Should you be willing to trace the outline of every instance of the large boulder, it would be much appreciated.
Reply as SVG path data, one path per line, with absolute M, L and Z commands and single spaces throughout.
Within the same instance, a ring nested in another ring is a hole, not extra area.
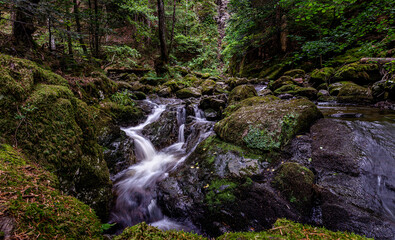
M 321 113 L 313 103 L 308 100 L 302 99 L 286 101 L 277 100 L 271 101 L 267 101 L 269 97 L 263 97 L 261 102 L 257 104 L 252 103 L 246 104 L 241 103 L 237 110 L 230 113 L 227 117 L 216 124 L 214 129 L 220 138 L 228 142 L 242 146 L 246 146 L 253 149 L 257 149 L 265 151 L 269 151 L 273 149 L 278 149 L 285 144 L 297 134 L 304 131 L 308 131 L 310 126 L 318 119 L 322 117 Z M 249 102 L 247 98 L 245 103 Z
M 229 95 L 229 104 L 233 104 L 236 102 L 252 97 L 257 96 L 257 93 L 255 88 L 251 85 L 241 85 L 234 88 Z
M 330 67 L 326 67 L 326 68 L 319 69 L 315 69 L 310 75 L 309 83 L 314 87 L 317 87 L 321 85 L 321 84 L 328 83 L 335 72 L 335 69 Z
M 337 96 L 337 101 L 343 103 L 356 103 L 363 104 L 370 103 L 374 100 L 373 99 L 371 92 L 369 89 L 358 85 L 354 83 L 351 83 L 347 84 L 343 84 L 339 91 L 338 95 Z
M 202 94 L 205 95 L 212 95 L 214 93 L 216 85 L 216 82 L 212 80 L 208 79 L 209 80 L 205 80 L 201 85 L 202 89 Z
M 197 98 L 201 96 L 202 95 L 201 91 L 197 88 L 191 87 L 187 87 L 189 88 L 184 88 L 179 90 L 176 92 L 176 96 L 181 99 L 191 98 L 192 97 Z
M 229 231 L 247 231 L 252 228 L 258 231 L 270 227 L 278 217 L 286 217 L 290 219 L 298 219 L 297 211 L 289 205 L 288 201 L 279 196 L 269 183 L 253 180 L 265 178 L 263 174 L 269 173 L 266 168 L 268 167 L 267 159 L 245 148 L 224 142 L 215 136 L 211 136 L 200 144 L 191 156 L 186 159 L 183 166 L 159 184 L 158 190 L 159 202 L 166 215 L 179 219 L 189 219 L 213 237 Z
M 342 67 L 335 73 L 334 78 L 335 81 L 351 81 L 357 84 L 362 85 L 366 84 L 373 83 L 380 80 L 381 78 L 378 65 L 376 64 L 369 64 L 353 63 Z

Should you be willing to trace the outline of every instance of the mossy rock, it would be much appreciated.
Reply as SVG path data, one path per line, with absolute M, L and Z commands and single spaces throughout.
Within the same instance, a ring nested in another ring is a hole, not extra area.
M 75 97 L 68 87 L 67 81 L 54 74 L 48 74 L 29 61 L 1 56 L 2 61 L 5 66 L 2 71 L 7 79 L 5 86 L 0 89 L 3 100 L 0 100 L 0 136 L 17 145 L 34 160 L 57 175 L 61 184 L 58 186 L 65 192 L 75 196 L 95 209 L 101 217 L 105 218 L 108 213 L 111 194 L 111 184 L 107 167 L 103 157 L 103 150 L 97 143 L 97 129 L 95 125 L 96 110 Z M 39 80 L 35 80 L 34 73 L 37 67 L 37 72 L 41 72 Z M 10 74 L 6 71 L 15 72 L 15 69 L 25 74 Z M 13 66 L 11 70 L 5 70 L 8 66 Z M 0 82 L 4 85 L 3 76 Z M 11 90 L 6 92 L 2 89 Z M 26 83 L 20 85 L 21 81 Z
M 164 231 L 143 222 L 131 227 L 124 230 L 123 233 L 115 237 L 114 240 L 147 240 L 151 239 L 170 240 L 176 239 L 191 240 L 204 240 L 208 239 L 199 235 L 187 232 L 181 231 L 172 230 L 168 231 Z
M 70 87 L 74 94 L 78 96 L 82 100 L 90 104 L 95 104 L 99 102 L 105 98 L 110 96 L 115 93 L 118 89 L 118 84 L 117 84 L 107 77 L 104 73 L 100 72 L 93 72 L 90 77 L 84 78 L 77 78 L 74 80 L 70 81 L 71 85 Z
M 233 89 L 229 95 L 229 104 L 233 104 L 236 102 L 238 102 L 251 97 L 257 96 L 257 93 L 255 89 L 252 85 L 240 85 Z
M 312 206 L 313 196 L 313 186 L 315 177 L 312 171 L 302 166 L 297 163 L 288 162 L 281 165 L 279 169 L 277 169 L 274 179 L 272 183 L 277 189 L 281 191 L 284 196 L 300 210 L 303 214 L 307 215 L 310 211 Z
M 335 69 L 330 67 L 326 67 L 326 68 L 319 69 L 315 69 L 310 75 L 309 83 L 314 87 L 317 87 L 321 85 L 321 84 L 325 84 L 329 82 L 330 78 L 334 75 L 335 71 Z
M 201 85 L 202 89 L 202 94 L 205 95 L 209 95 L 213 94 L 216 86 L 216 82 L 212 80 L 208 80 L 204 81 Z
M 241 106 L 215 125 L 214 129 L 218 136 L 225 141 L 235 144 L 263 151 L 269 151 L 278 149 L 292 139 L 296 134 L 304 131 L 308 131 L 309 127 L 318 119 L 322 117 L 322 114 L 313 103 L 305 99 L 299 99 L 297 100 L 283 101 L 277 100 L 264 103 L 254 104 L 250 106 Z
M 372 95 L 376 101 L 395 100 L 395 78 L 394 80 L 390 79 L 391 80 L 382 80 L 377 82 L 373 84 L 372 89 Z
M 3 180 L 0 189 L 1 194 L 0 199 L 1 204 L 0 213 L 1 216 L 11 216 L 14 220 L 14 232 L 8 233 L 6 237 L 22 237 L 26 239 L 102 239 L 101 232 L 101 224 L 94 211 L 85 204 L 70 196 L 66 196 L 60 193 L 56 188 L 59 183 L 54 175 L 27 159 L 19 152 L 8 145 L 0 145 L 0 175 Z
M 283 74 L 283 76 L 289 76 L 293 78 L 303 78 L 305 75 L 305 71 L 301 69 L 295 69 L 288 71 Z
M 342 82 L 338 82 L 331 84 L 328 86 L 329 92 L 331 96 L 337 96 L 339 93 L 342 87 L 346 85 L 353 84 L 352 82 L 344 81 Z
M 342 86 L 337 97 L 337 101 L 343 103 L 348 103 L 367 104 L 372 103 L 373 99 L 371 92 L 368 88 L 363 87 L 353 83 L 349 83 Z
M 277 96 L 283 94 L 290 94 L 294 96 L 300 96 L 305 97 L 311 100 L 315 100 L 317 97 L 317 93 L 319 92 L 315 89 L 311 87 L 301 87 L 294 85 L 285 85 L 275 90 L 274 93 Z
M 201 79 L 194 75 L 190 74 L 188 74 L 188 75 L 184 77 L 184 81 L 186 82 L 188 86 L 194 86 L 196 87 L 200 85 L 204 80 Z
M 224 114 L 225 117 L 230 116 L 230 114 L 234 112 L 242 107 L 252 106 L 266 103 L 277 100 L 279 100 L 280 99 L 272 95 L 267 96 L 260 97 L 260 96 L 255 97 L 251 97 L 244 100 L 240 102 L 237 102 L 233 104 L 227 105 L 229 106 L 225 109 Z
M 345 232 L 334 232 L 321 227 L 321 228 L 314 226 L 305 225 L 298 223 L 285 219 L 278 219 L 275 223 L 272 228 L 266 231 L 258 232 L 242 232 L 226 233 L 216 239 L 219 240 L 238 240 L 261 239 L 284 240 L 307 239 L 321 240 L 323 239 L 327 240 L 342 239 L 363 240 L 368 238 L 351 233 Z
M 242 78 L 230 77 L 232 78 L 228 78 L 225 83 L 231 88 L 229 89 L 232 89 L 238 86 L 248 84 L 248 79 L 246 78 Z
M 177 97 L 181 99 L 191 98 L 191 97 L 195 98 L 199 98 L 202 95 L 200 90 L 196 88 L 190 87 L 189 88 L 185 88 L 177 91 L 176 94 Z
M 351 81 L 357 84 L 362 85 L 372 83 L 380 80 L 381 76 L 379 70 L 379 68 L 377 64 L 369 64 L 353 63 L 342 67 L 335 73 L 334 78 L 335 81 Z
M 283 86 L 288 85 L 298 85 L 298 83 L 294 81 L 293 82 L 293 78 L 289 76 L 283 76 L 281 77 L 275 81 L 274 82 L 272 81 L 269 83 L 268 88 L 273 91 L 274 91 L 278 89 Z

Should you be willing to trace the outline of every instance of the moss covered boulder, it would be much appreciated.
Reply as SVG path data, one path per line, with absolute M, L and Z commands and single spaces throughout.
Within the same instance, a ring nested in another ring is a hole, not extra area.
M 233 89 L 229 95 L 229 104 L 232 104 L 239 101 L 252 97 L 257 96 L 257 93 L 255 89 L 252 85 L 240 85 Z
M 342 84 L 337 95 L 337 101 L 339 102 L 346 103 L 367 104 L 372 102 L 373 98 L 371 92 L 368 88 L 363 87 L 351 82 L 347 82 Z
M 96 110 L 75 97 L 69 87 L 67 81 L 59 76 L 47 71 L 28 61 L 1 55 L 2 69 L 0 79 L 0 93 L 2 97 L 0 101 L 0 136 L 18 146 L 34 160 L 57 175 L 60 182 L 59 187 L 65 192 L 75 196 L 95 209 L 101 217 L 105 217 L 109 208 L 108 206 L 111 196 L 111 184 L 108 169 L 103 158 L 103 149 L 97 142 L 97 131 L 95 119 L 98 115 Z
M 310 75 L 309 83 L 314 87 L 317 87 L 321 85 L 321 84 L 328 83 L 335 72 L 335 69 L 330 67 L 326 67 L 326 68 L 319 69 L 315 69 Z
M 277 169 L 276 174 L 272 183 L 277 189 L 281 191 L 284 195 L 291 203 L 296 205 L 299 210 L 308 215 L 311 208 L 313 199 L 313 185 L 315 176 L 311 170 L 302 166 L 297 163 L 288 162 L 281 165 L 279 169 Z
M 298 96 L 305 97 L 311 100 L 315 100 L 317 98 L 317 94 L 318 92 L 315 88 L 309 87 L 302 87 L 295 85 L 291 84 L 293 85 L 284 85 L 281 87 L 275 90 L 274 93 L 276 96 L 284 94 L 289 94 L 294 96 Z
M 235 144 L 265 151 L 269 151 L 273 149 L 278 149 L 286 143 L 298 133 L 308 130 L 311 125 L 318 119 L 322 117 L 321 113 L 313 103 L 304 99 L 284 101 L 277 100 L 248 105 L 242 105 L 222 120 L 216 124 L 214 129 L 221 139 Z
M 197 88 L 191 87 L 187 87 L 189 88 L 186 88 L 179 90 L 176 92 L 176 96 L 181 99 L 191 98 L 192 97 L 197 98 L 201 96 L 202 95 L 201 91 Z
M 101 232 L 101 224 L 94 211 L 85 204 L 70 196 L 66 196 L 60 193 L 56 188 L 59 183 L 54 175 L 27 159 L 19 152 L 8 145 L 0 145 L 0 177 L 3 181 L 0 185 L 0 231 L 3 235 L 0 238 L 11 239 L 53 239 L 57 238 L 62 239 L 102 239 Z M 7 227 L 3 224 L 6 219 L 13 219 L 7 222 L 12 224 Z
M 303 78 L 305 75 L 305 71 L 301 69 L 295 69 L 288 71 L 283 74 L 285 76 L 289 76 L 293 78 Z
M 381 78 L 378 65 L 376 64 L 369 64 L 353 63 L 342 67 L 338 70 L 336 72 L 334 76 L 334 80 L 337 81 L 351 81 L 357 84 L 362 85 L 366 84 L 373 83 L 380 80 Z
M 202 90 L 202 94 L 205 95 L 209 95 L 213 94 L 216 86 L 216 82 L 212 80 L 211 81 L 210 79 L 205 81 L 201 84 Z
M 282 87 L 282 86 L 291 85 L 297 85 L 298 83 L 294 81 L 293 82 L 293 78 L 289 76 L 283 76 L 281 77 L 275 81 L 274 82 L 272 81 L 269 83 L 268 88 L 273 91 L 274 91 Z

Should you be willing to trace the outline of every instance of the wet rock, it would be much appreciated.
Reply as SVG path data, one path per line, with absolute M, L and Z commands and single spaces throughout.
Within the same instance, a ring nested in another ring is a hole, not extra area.
M 252 97 L 257 96 L 257 93 L 255 89 L 252 85 L 240 85 L 233 89 L 229 95 L 229 104 L 232 104 L 239 101 Z
M 201 92 L 198 88 L 188 87 L 190 88 L 185 88 L 177 91 L 176 94 L 177 97 L 181 99 L 191 98 L 192 97 L 197 98 L 201 96 Z
M 160 89 L 158 93 L 159 96 L 162 97 L 169 97 L 171 94 L 171 88 L 169 87 L 164 87 Z
M 101 129 L 101 132 L 98 138 L 98 143 L 104 147 L 104 158 L 107 163 L 111 177 L 122 171 L 126 169 L 133 164 L 137 162 L 134 151 L 134 144 L 133 140 L 128 137 L 118 126 L 108 123 L 105 127 Z
M 204 112 L 204 114 L 207 120 L 212 121 L 219 120 L 221 118 L 221 114 L 213 109 L 206 109 Z
M 277 96 L 279 99 L 286 100 L 294 98 L 294 95 L 287 93 L 283 93 L 285 94 L 280 94 Z
M 156 149 L 162 149 L 171 145 L 178 141 L 178 134 L 179 128 L 177 120 L 177 110 L 178 109 L 174 108 L 169 111 L 165 111 L 158 120 L 145 127 L 142 132 L 144 136 L 146 136 L 152 143 Z
M 268 151 L 274 149 L 278 149 L 286 142 L 293 138 L 299 132 L 307 131 L 314 122 L 322 116 L 321 112 L 317 108 L 312 102 L 304 99 L 297 99 L 299 100 L 283 101 L 279 100 L 269 101 L 265 103 L 247 105 L 239 108 L 227 117 L 216 124 L 214 129 L 221 139 L 231 143 L 256 149 Z
M 259 97 L 260 96 L 264 96 L 273 95 L 273 92 L 269 89 L 264 89 L 258 92 Z
M 351 139 L 351 130 L 345 126 L 331 119 L 321 119 L 311 127 L 311 136 L 314 140 L 312 146 L 312 156 L 313 160 L 312 165 L 319 172 L 342 172 L 354 176 L 358 176 L 360 172 L 358 162 L 356 161 L 359 151 L 351 142 L 346 139 Z
M 253 182 L 253 178 L 261 173 L 265 165 L 261 164 L 260 156 L 256 155 L 241 147 L 223 142 L 213 135 L 197 146 L 196 150 L 185 162 L 183 167 L 159 184 L 158 192 L 160 203 L 166 214 L 179 219 L 184 219 L 188 216 L 211 236 L 221 235 L 224 231 L 243 231 L 253 228 L 258 231 L 271 226 L 279 216 L 298 220 L 297 212 L 271 188 L 270 184 Z
M 218 96 L 205 97 L 200 101 L 199 106 L 200 108 L 204 110 L 205 109 L 211 108 L 218 111 L 222 110 L 225 108 L 227 99 L 226 95 L 216 95 Z

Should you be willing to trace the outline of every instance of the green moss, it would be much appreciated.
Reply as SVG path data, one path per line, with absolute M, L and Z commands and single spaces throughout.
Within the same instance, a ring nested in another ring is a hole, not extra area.
M 282 240 L 287 239 L 291 240 L 302 239 L 308 239 L 317 240 L 326 239 L 324 240 L 347 239 L 357 240 L 368 239 L 353 233 L 341 232 L 333 232 L 321 227 L 315 227 L 298 223 L 285 219 L 278 219 L 274 225 L 272 229 L 265 231 L 261 232 L 227 233 L 217 238 L 217 240 L 235 240 L 264 239 Z
M 353 83 L 346 83 L 348 84 L 344 84 L 340 87 L 339 92 L 337 96 L 337 100 L 340 102 L 347 103 L 354 103 L 365 104 L 370 103 L 374 100 L 369 89 L 363 87 Z
M 322 115 L 313 103 L 304 99 L 285 101 L 276 100 L 272 101 L 250 101 L 251 105 L 247 104 L 238 108 L 222 120 L 217 123 L 214 128 L 215 131 L 221 139 L 227 142 L 243 146 L 248 146 L 267 151 L 276 148 L 280 143 L 280 147 L 287 143 L 296 133 L 308 130 L 311 124 Z M 287 122 L 287 115 L 292 117 L 295 123 L 290 129 L 284 127 L 284 123 Z M 260 102 L 255 104 L 254 102 Z
M 255 89 L 252 85 L 241 85 L 234 88 L 229 95 L 229 104 L 233 104 L 235 103 L 251 97 L 257 96 L 258 95 Z
M 216 83 L 216 82 L 212 80 L 208 80 L 204 81 L 201 85 L 202 89 L 202 93 L 206 95 L 214 94 L 213 93 L 215 89 Z
M 175 239 L 194 240 L 203 240 L 208 239 L 193 233 L 189 233 L 182 231 L 177 231 L 173 230 L 169 231 L 163 231 L 155 227 L 153 227 L 143 222 L 132 227 L 125 229 L 122 234 L 115 237 L 114 240 L 147 240 L 156 239 L 171 240 Z
M 289 71 L 288 71 L 283 74 L 285 76 L 289 76 L 295 78 L 300 78 L 304 77 L 305 73 L 305 71 L 301 69 L 294 69 Z
M 292 77 L 288 76 L 283 76 L 281 77 L 275 81 L 271 81 L 268 86 L 269 89 L 273 91 L 274 91 L 282 87 L 282 86 L 289 85 L 297 85 L 297 82 L 293 81 Z
M 335 69 L 330 67 L 326 67 L 326 68 L 319 69 L 315 69 L 311 74 L 311 77 L 309 81 L 314 87 L 321 85 L 319 84 L 327 83 L 334 74 L 335 73 Z
M 236 198 L 233 192 L 235 192 L 234 191 L 238 185 L 239 184 L 225 179 L 218 179 L 209 183 L 207 190 L 208 191 L 205 196 L 205 200 L 206 202 L 213 211 L 215 207 L 215 206 L 219 206 L 224 204 L 228 204 L 234 202 Z
M 356 83 L 365 84 L 365 83 L 374 82 L 379 79 L 374 75 L 379 75 L 378 69 L 378 65 L 376 64 L 367 64 L 353 63 L 342 67 L 335 73 L 334 78 L 337 81 L 352 81 Z
M 15 235 L 23 236 L 30 239 L 40 238 L 41 239 L 52 239 L 56 238 L 67 239 L 101 239 L 100 230 L 101 225 L 93 210 L 83 203 L 72 197 L 62 195 L 59 191 L 54 188 L 58 183 L 56 177 L 23 157 L 21 154 L 8 145 L 0 145 L 0 175 L 3 180 L 0 186 L 0 200 L 3 206 L 0 210 L 0 216 L 6 212 L 12 215 L 16 222 Z
M 280 168 L 276 171 L 276 175 L 272 183 L 277 189 L 279 189 L 290 202 L 296 205 L 297 208 L 305 214 L 308 214 L 312 204 L 313 189 L 312 189 L 315 177 L 313 173 L 308 169 L 296 163 L 285 163 L 280 166 Z

